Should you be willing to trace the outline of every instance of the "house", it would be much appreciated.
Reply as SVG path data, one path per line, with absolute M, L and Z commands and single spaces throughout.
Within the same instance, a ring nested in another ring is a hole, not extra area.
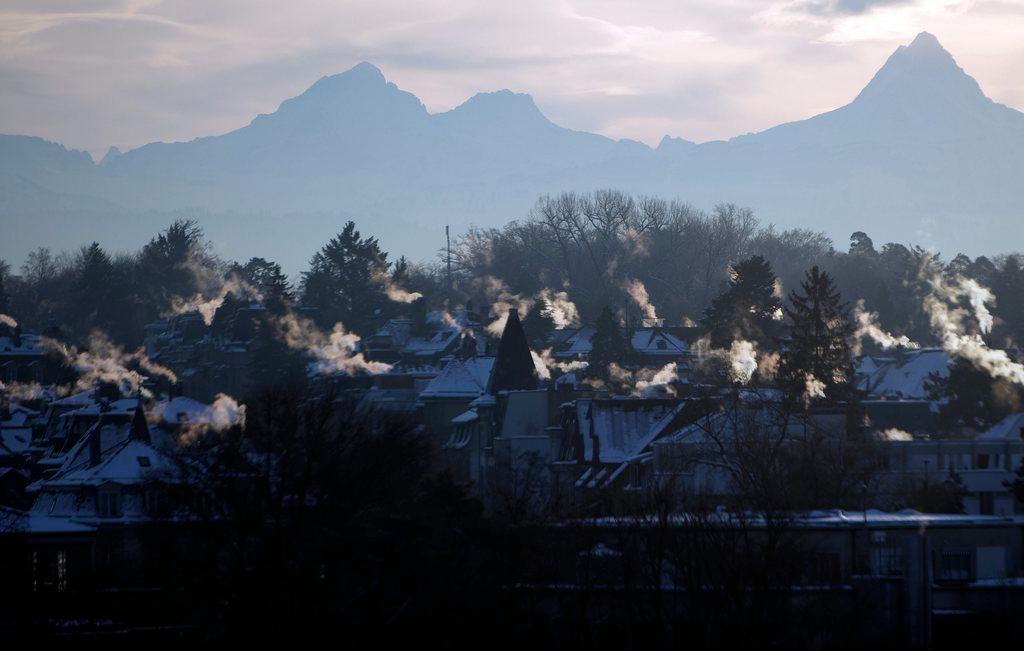
M 778 518 L 719 510 L 707 512 L 644 513 L 560 521 L 547 527 L 546 564 L 531 565 L 518 585 L 542 611 L 556 614 L 575 597 L 587 599 L 586 615 L 595 623 L 623 622 L 631 613 L 663 608 L 665 620 L 694 636 L 710 628 L 722 640 L 717 608 L 743 608 L 743 596 L 765 588 L 759 581 L 773 581 L 779 618 L 772 626 L 792 626 L 779 635 L 799 648 L 837 648 L 851 644 L 871 648 L 968 648 L 980 638 L 999 646 L 1013 645 L 1024 592 L 1024 517 L 918 513 L 911 510 L 888 512 L 870 510 L 862 511 L 832 510 L 788 513 Z M 748 564 L 735 565 L 736 558 L 763 559 L 758 553 L 745 558 L 744 550 L 755 550 L 771 541 L 785 540 L 784 548 L 774 547 L 780 561 L 771 574 L 753 571 Z M 817 637 L 830 630 L 833 639 L 806 638 L 810 628 Z
M 947 351 L 937 348 L 923 348 L 921 349 L 899 349 L 894 356 L 873 358 L 866 356 L 860 359 L 855 369 L 857 387 L 870 398 L 882 399 L 925 400 L 929 398 L 929 384 L 937 377 L 943 378 L 948 377 L 951 360 Z
M 54 329 L 48 329 L 43 335 L 22 333 L 19 326 L 11 327 L 5 324 L 0 324 L 0 384 L 42 385 L 56 383 L 61 377 L 63 371 L 59 360 L 48 354 L 43 340 L 50 335 L 56 337 L 60 334 Z
M 883 440 L 880 445 L 884 458 L 883 472 L 892 490 L 897 490 L 909 483 L 924 485 L 945 481 L 951 473 L 956 473 L 967 492 L 962 501 L 967 514 L 1008 515 L 1024 513 L 1024 504 L 1017 503 L 1006 483 L 1013 480 L 1015 472 L 1024 462 L 1024 414 L 1016 413 L 1008 416 L 988 430 L 972 438 L 940 439 L 916 438 L 909 440 Z
M 147 583 L 154 575 L 169 570 L 153 566 L 153 561 L 160 555 L 153 551 L 171 543 L 170 531 L 174 529 L 173 522 L 167 520 L 166 487 L 178 481 L 175 464 L 168 455 L 153 445 L 146 416 L 137 400 L 129 418 L 123 418 L 121 411 L 102 412 L 76 441 L 57 455 L 58 463 L 50 464 L 44 476 L 28 486 L 27 491 L 33 500 L 28 515 L 94 528 L 94 570 L 103 584 L 122 586 Z

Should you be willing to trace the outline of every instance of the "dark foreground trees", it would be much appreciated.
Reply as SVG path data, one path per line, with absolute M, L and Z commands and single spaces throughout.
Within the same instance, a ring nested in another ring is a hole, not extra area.
M 477 502 L 436 467 L 430 441 L 408 418 L 367 415 L 329 391 L 311 398 L 300 390 L 275 388 L 250 401 L 246 426 L 223 433 L 205 433 L 181 450 L 181 467 L 194 488 L 178 496 L 180 505 L 204 505 L 198 514 L 214 533 L 203 536 L 206 551 L 182 569 L 182 580 L 203 597 L 210 616 L 202 633 L 207 636 L 275 644 L 308 643 L 340 634 L 353 641 L 376 635 L 380 640 L 410 640 L 422 636 L 441 641 L 461 638 L 465 631 L 453 627 L 456 619 L 469 626 L 495 621 L 501 611 L 492 611 L 504 566 L 487 556 L 499 548 Z

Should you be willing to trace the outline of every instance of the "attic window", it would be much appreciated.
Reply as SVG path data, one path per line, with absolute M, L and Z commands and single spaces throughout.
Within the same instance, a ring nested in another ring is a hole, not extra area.
M 662 340 L 658 340 L 656 345 L 659 350 L 663 350 L 667 349 L 666 341 Z
M 138 456 L 137 461 L 140 467 L 151 467 L 151 462 L 149 456 Z

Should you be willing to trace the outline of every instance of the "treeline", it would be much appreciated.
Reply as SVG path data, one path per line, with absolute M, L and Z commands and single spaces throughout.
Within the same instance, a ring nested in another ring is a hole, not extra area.
M 668 324 L 704 321 L 714 300 L 726 291 L 737 265 L 761 255 L 781 282 L 775 293 L 782 297 L 797 285 L 814 265 L 831 275 L 846 303 L 860 298 L 886 328 L 926 344 L 932 340 L 928 319 L 921 306 L 927 288 L 920 275 L 924 260 L 931 256 L 947 274 L 968 277 L 993 290 L 995 326 L 988 340 L 996 346 L 1024 340 L 1024 267 L 1019 253 L 973 259 L 961 254 L 946 262 L 918 246 L 890 243 L 877 248 L 866 233 L 854 233 L 847 250 L 840 250 L 822 233 L 804 229 L 779 230 L 763 223 L 748 209 L 725 203 L 708 213 L 682 203 L 607 190 L 584 195 L 568 193 L 540 199 L 526 218 L 500 228 L 472 229 L 456 240 L 450 259 L 443 250 L 437 260 L 414 264 L 403 258 L 392 261 L 374 237 L 364 237 L 351 222 L 311 257 L 309 269 L 289 280 L 270 256 L 237 263 L 218 259 L 195 221 L 177 221 L 135 253 L 111 253 L 95 242 L 75 252 L 57 254 L 44 247 L 29 253 L 18 273 L 0 260 L 0 313 L 12 315 L 27 329 L 40 330 L 51 322 L 77 340 L 100 328 L 122 345 L 140 344 L 144 325 L 172 312 L 176 303 L 197 295 L 210 297 L 232 274 L 255 286 L 268 301 L 287 302 L 307 308 L 324 327 L 339 322 L 364 337 L 387 318 L 402 313 L 421 317 L 426 311 L 470 303 L 485 313 L 490 305 L 538 295 L 545 290 L 565 291 L 584 322 L 594 322 L 606 306 L 619 318 L 632 321 L 656 312 Z M 633 281 L 643 284 L 651 307 L 645 310 L 629 292 Z M 388 297 L 395 287 L 405 296 L 399 301 Z

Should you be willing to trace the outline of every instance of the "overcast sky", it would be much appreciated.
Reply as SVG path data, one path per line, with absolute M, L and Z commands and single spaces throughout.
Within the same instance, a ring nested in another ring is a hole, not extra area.
M 341 72 L 364 59 L 378 65 L 389 79 L 418 96 L 432 112 L 447 110 L 477 92 L 504 88 L 531 93 L 546 116 L 563 126 L 656 144 L 665 133 L 698 141 L 725 138 L 816 114 L 848 102 L 896 47 L 924 29 L 933 33 L 992 99 L 1024 109 L 1024 0 L 657 0 L 626 2 L 574 0 L 281 1 L 245 0 L 0 0 L 0 132 L 37 135 L 100 155 L 110 144 L 128 148 L 155 140 L 181 140 L 233 130 L 302 91 L 321 76 Z

